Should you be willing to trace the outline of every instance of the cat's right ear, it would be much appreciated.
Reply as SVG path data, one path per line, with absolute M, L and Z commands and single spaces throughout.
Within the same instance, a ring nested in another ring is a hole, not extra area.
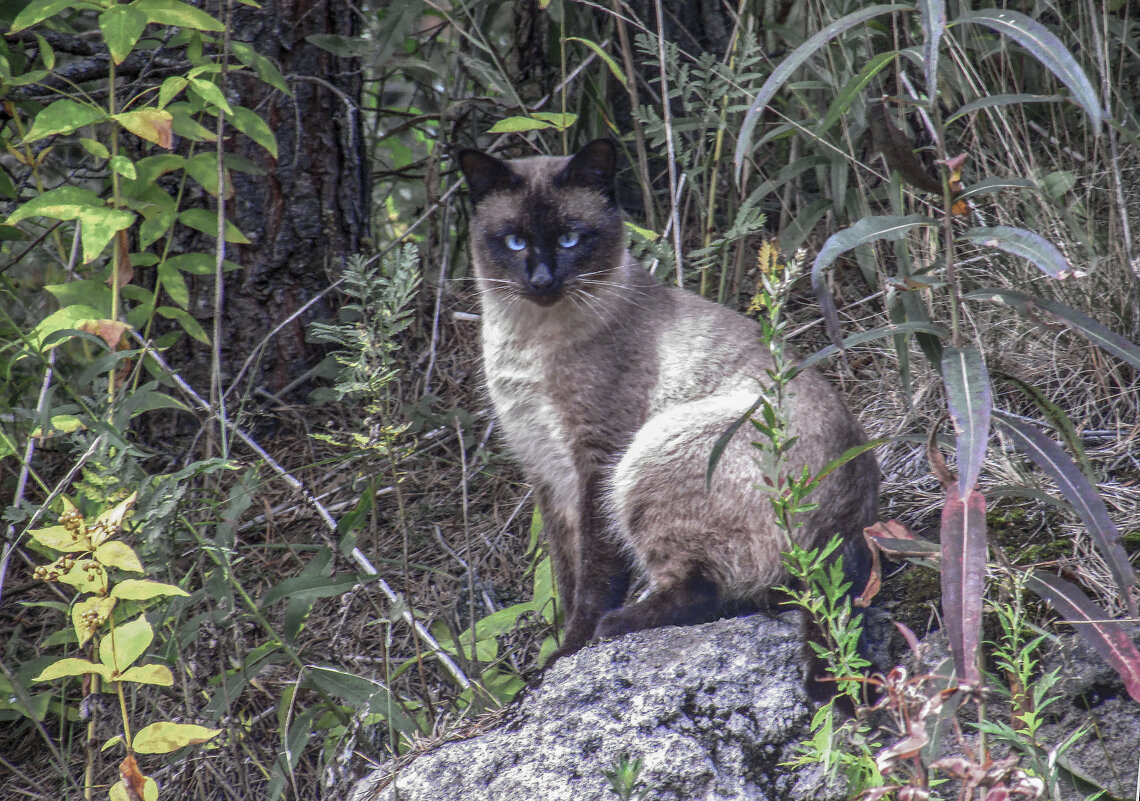
M 521 185 L 522 180 L 510 167 L 508 163 L 483 152 L 471 149 L 462 149 L 458 155 L 459 165 L 467 181 L 472 202 L 477 204 L 489 195 L 497 191 L 509 191 Z

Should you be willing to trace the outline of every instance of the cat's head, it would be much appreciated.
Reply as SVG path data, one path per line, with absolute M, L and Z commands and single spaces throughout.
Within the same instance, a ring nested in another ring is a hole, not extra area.
M 489 290 L 523 297 L 542 306 L 551 306 L 572 292 L 590 292 L 591 287 L 602 287 L 620 263 L 625 246 L 623 225 L 614 195 L 615 145 L 607 138 L 588 143 L 573 157 L 535 157 L 506 161 L 476 150 L 460 151 L 458 161 L 467 180 L 475 210 L 471 226 L 472 249 L 477 276 L 488 283 Z

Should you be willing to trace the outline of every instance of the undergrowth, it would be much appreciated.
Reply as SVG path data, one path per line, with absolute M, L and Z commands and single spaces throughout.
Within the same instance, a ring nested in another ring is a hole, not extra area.
M 462 192 L 448 154 L 472 144 L 505 155 L 562 154 L 601 134 L 615 137 L 628 157 L 622 191 L 632 247 L 660 277 L 738 309 L 749 305 L 777 254 L 812 253 L 813 291 L 791 281 L 780 289 L 776 338 L 809 355 L 846 335 L 844 355 L 823 361 L 879 444 L 885 512 L 922 534 L 960 518 L 975 545 L 959 613 L 993 636 L 955 635 L 956 659 L 932 672 L 888 670 L 878 678 L 883 713 L 895 721 L 874 736 L 821 714 L 807 754 L 846 771 L 856 789 L 897 785 L 930 791 L 932 775 L 969 783 L 989 756 L 971 742 L 1010 748 L 988 786 L 1058 796 L 1071 740 L 1096 735 L 1078 727 L 1059 742 L 1043 742 L 1056 676 L 1042 667 L 1046 614 L 1030 593 L 1041 592 L 1067 616 L 1117 617 L 1134 605 L 1125 576 L 1140 518 L 1134 487 L 1140 468 L 1128 436 L 1140 414 L 1140 299 L 1135 232 L 1140 228 L 1137 21 L 1129 3 L 1010 4 L 1053 37 L 1088 85 L 1069 82 L 1032 46 L 966 7 L 892 13 L 850 3 L 744 4 L 708 30 L 636 3 L 388 3 L 361 8 L 365 37 L 322 37 L 319 46 L 360 60 L 366 160 L 375 178 L 372 249 L 341 266 L 335 314 L 307 329 L 331 354 L 316 374 L 326 385 L 312 397 L 225 393 L 221 342 L 200 324 L 186 284 L 240 269 L 231 248 L 246 237 L 216 213 L 249 163 L 225 151 L 237 134 L 278 156 L 272 125 L 241 103 L 234 72 L 284 88 L 286 78 L 251 45 L 228 41 L 224 15 L 168 0 L 124 4 L 31 2 L 5 12 L 0 87 L 4 107 L 0 242 L 0 452 L 7 532 L 0 569 L 0 626 L 11 633 L 0 655 L 0 754 L 18 792 L 33 798 L 94 797 L 282 798 L 341 797 L 363 770 L 469 728 L 513 698 L 557 642 L 558 600 L 532 499 L 497 444 L 479 383 Z M 973 686 L 971 723 L 981 740 L 954 740 L 956 756 L 934 754 L 961 702 L 958 681 Z M 213 357 L 210 386 L 194 386 L 170 346 L 187 338 Z M 993 552 L 983 597 L 976 544 L 987 519 L 1016 521 Z M 99 49 L 103 74 L 73 76 L 76 54 L 51 45 L 69 35 Z M 802 495 L 776 495 L 790 515 L 810 500 L 810 478 L 775 466 Z M 199 435 L 162 440 L 154 424 L 192 414 Z M 644 794 L 631 762 L 609 778 L 619 798 Z M 183 229 L 208 233 L 212 250 L 180 252 L 174 245 Z M 997 435 L 961 405 L 964 398 L 1003 413 Z M 142 83 L 115 76 L 142 58 L 161 67 Z M 779 442 L 779 395 L 756 420 Z M 929 562 L 930 547 L 896 545 L 896 555 Z M 948 400 L 957 440 L 936 432 Z M 1052 473 L 1024 453 L 1066 457 Z M 863 13 L 824 44 L 816 32 Z M 937 448 L 957 450 L 952 476 Z M 1009 707 L 983 703 L 986 689 Z

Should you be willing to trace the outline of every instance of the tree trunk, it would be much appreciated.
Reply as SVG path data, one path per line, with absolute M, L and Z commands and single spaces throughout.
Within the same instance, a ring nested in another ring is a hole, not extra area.
M 305 40 L 313 34 L 355 35 L 356 15 L 345 0 L 265 0 L 257 10 L 236 4 L 231 29 L 233 40 L 248 43 L 278 66 L 294 96 L 288 96 L 244 70 L 229 74 L 230 100 L 252 109 L 274 130 L 279 148 L 277 158 L 231 129 L 227 129 L 226 151 L 249 159 L 265 171 L 264 176 L 233 172 L 234 195 L 226 204 L 227 217 L 252 241 L 247 245 L 227 244 L 227 257 L 242 268 L 226 275 L 220 334 L 222 386 L 228 388 L 241 367 L 268 334 L 329 284 L 329 275 L 338 271 L 348 255 L 359 252 L 368 233 L 371 186 L 360 117 L 362 78 L 359 64 L 337 57 Z M 281 391 L 318 361 L 322 352 L 305 342 L 304 325 L 314 318 L 331 315 L 323 299 L 286 325 L 266 343 L 234 392 L 263 388 L 271 392 Z M 202 389 L 209 386 L 210 355 L 197 344 L 188 364 L 180 364 Z M 214 281 L 208 278 L 197 283 L 195 300 L 207 332 L 213 323 Z

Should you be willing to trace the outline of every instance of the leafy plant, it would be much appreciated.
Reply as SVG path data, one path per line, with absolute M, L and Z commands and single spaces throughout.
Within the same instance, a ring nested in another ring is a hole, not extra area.
M 70 585 L 79 593 L 69 610 L 75 644 L 92 658 L 63 657 L 44 668 L 33 681 L 47 681 L 70 677 L 90 677 L 89 693 L 114 692 L 118 697 L 123 733 L 104 743 L 101 750 L 121 744 L 127 753 L 119 767 L 120 781 L 109 789 L 112 801 L 158 797 L 157 784 L 140 770 L 134 755 L 171 753 L 186 746 L 207 742 L 222 731 L 192 724 L 158 721 L 132 731 L 124 684 L 171 686 L 175 681 L 170 669 L 161 664 L 135 664 L 145 655 L 154 638 L 154 630 L 144 611 L 148 601 L 158 598 L 188 596 L 187 592 L 178 586 L 147 579 L 128 578 L 112 579 L 117 574 L 146 572 L 136 552 L 121 538 L 137 495 L 132 494 L 102 512 L 90 522 L 66 496 L 61 499 L 62 509 L 57 526 L 29 530 L 28 534 L 47 551 L 61 554 L 52 563 L 35 568 L 35 578 Z
M 968 212 L 961 199 L 971 193 L 960 184 L 964 155 L 951 156 L 939 101 L 942 96 L 938 56 L 948 30 L 977 24 L 1011 39 L 1032 54 L 1068 88 L 1095 131 L 1103 124 L 1103 107 L 1085 74 L 1057 37 L 1036 21 L 1014 10 L 974 10 L 946 23 L 944 2 L 924 3 L 919 10 L 925 44 L 926 95 L 920 100 L 930 114 L 941 173 L 939 180 L 926 179 L 882 105 L 880 110 L 878 143 L 888 162 L 901 176 L 927 191 L 941 187 L 941 217 L 923 215 L 867 217 L 828 238 L 813 262 L 812 279 L 835 349 L 843 348 L 835 306 L 824 282 L 825 272 L 840 255 L 864 245 L 919 229 L 939 236 L 940 261 L 944 266 L 943 280 L 936 287 L 922 281 L 919 291 L 944 290 L 950 318 L 949 334 L 930 325 L 925 307 L 913 318 L 904 303 L 902 321 L 916 327 L 907 331 L 890 324 L 871 334 L 892 337 L 901 353 L 911 336 L 923 334 L 926 355 L 942 376 L 949 413 L 957 433 L 957 477 L 947 468 L 932 439 L 928 450 L 933 468 L 945 491 L 941 529 L 943 606 L 957 674 L 964 686 L 980 682 L 977 658 L 985 562 L 985 497 L 976 488 L 988 445 L 992 415 L 1023 451 L 1056 480 L 1088 526 L 1114 575 L 1122 604 L 1136 614 L 1136 579 L 1117 532 L 1094 488 L 1060 446 L 1037 430 L 995 409 L 990 379 L 979 345 L 968 343 L 963 323 L 963 302 L 1001 291 L 984 289 L 964 296 L 956 253 L 962 242 L 1026 258 L 1056 281 L 1080 276 L 1058 249 L 1035 232 L 1004 226 L 979 226 L 960 233 L 955 220 Z M 877 17 L 898 13 L 904 7 L 883 5 L 858 10 L 831 24 L 788 55 L 766 80 L 746 115 L 735 153 L 736 174 L 739 181 L 749 158 L 760 113 L 793 74 L 831 40 Z M 1140 702 L 1140 654 L 1113 621 L 1078 628 L 1121 674 L 1130 693 Z M 1060 318 L 1090 339 L 1112 341 L 1115 350 L 1133 364 L 1140 363 L 1140 349 L 1075 311 L 1067 308 Z M 1071 584 L 1059 593 L 1054 580 L 1039 577 L 1028 585 L 1056 606 L 1088 610 L 1093 603 Z

